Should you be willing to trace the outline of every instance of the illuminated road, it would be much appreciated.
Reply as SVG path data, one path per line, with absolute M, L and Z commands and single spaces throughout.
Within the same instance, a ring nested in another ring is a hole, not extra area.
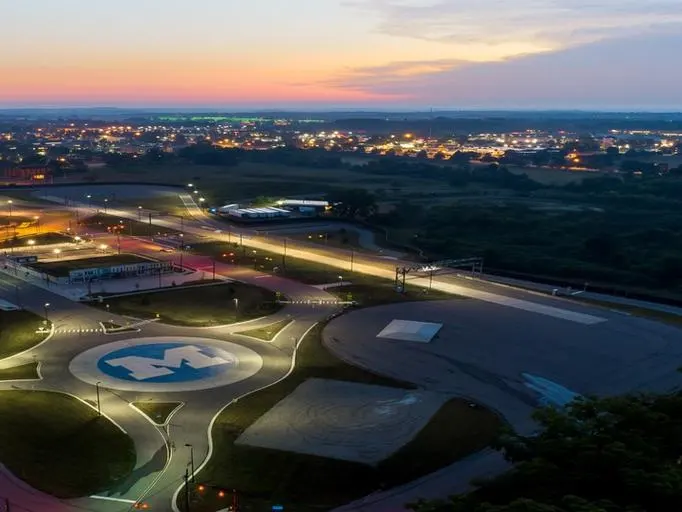
M 209 457 L 208 426 L 221 407 L 245 393 L 283 377 L 288 370 L 296 342 L 308 328 L 335 311 L 333 306 L 312 308 L 304 305 L 294 305 L 268 319 L 268 323 L 289 315 L 296 320 L 273 344 L 245 340 L 237 334 L 234 326 L 211 330 L 211 337 L 245 344 L 262 355 L 268 367 L 252 379 L 227 387 L 217 400 L 214 393 L 171 393 L 137 394 L 133 399 L 182 400 L 188 403 L 174 416 L 170 429 L 171 443 L 177 447 L 166 470 L 156 467 L 128 490 L 114 496 L 126 499 L 142 499 L 156 510 L 166 510 L 173 492 L 177 490 L 187 463 L 186 443 L 194 445 L 197 466 Z M 511 321 L 518 314 L 534 325 L 534 319 L 543 325 L 548 339 L 553 339 L 553 331 L 562 332 L 564 327 L 571 332 L 612 327 L 617 332 L 619 323 L 616 315 L 561 299 L 512 288 L 503 288 L 487 282 L 449 275 L 434 276 L 431 284 L 428 276 L 408 276 L 408 283 L 476 299 L 472 302 L 485 316 L 489 310 L 497 312 L 489 321 L 494 322 L 498 315 Z M 411 266 L 411 262 L 355 251 L 324 247 L 279 236 L 256 234 L 252 229 L 230 227 L 222 221 L 197 215 L 193 218 L 185 218 L 152 216 L 152 224 L 213 240 L 235 243 L 241 241 L 246 247 L 323 264 L 339 270 L 339 274 L 355 272 L 394 280 L 397 266 Z M 218 274 L 278 291 L 293 299 L 327 299 L 329 295 L 314 288 L 250 269 L 216 262 L 215 270 Z M 53 340 L 41 347 L 40 356 L 45 359 L 46 381 L 65 386 L 74 378 L 65 374 L 64 364 L 85 347 L 102 344 L 101 336 L 88 336 L 77 339 L 71 338 L 58 339 L 60 348 L 52 353 Z M 51 298 L 55 305 L 56 321 L 77 324 L 85 318 L 102 318 L 100 311 Z M 159 252 L 158 246 L 143 238 L 121 238 L 121 250 L 133 252 L 178 262 L 179 254 Z M 156 325 L 145 327 L 143 335 L 196 336 L 196 329 Z M 185 254 L 183 264 L 204 272 L 212 272 L 214 263 L 211 258 Z M 147 457 L 157 453 L 154 441 L 143 439 L 159 433 L 148 424 L 149 433 L 131 434 L 143 446 Z M 135 208 L 109 208 L 107 214 L 124 219 L 138 220 L 142 214 Z M 16 295 L 15 282 L 10 279 L 0 291 L 0 296 L 11 301 Z M 96 213 L 96 209 L 84 204 L 72 206 L 81 218 Z M 113 417 L 123 420 L 132 413 L 110 402 Z M 85 396 L 92 395 L 92 387 L 81 382 L 73 385 L 75 391 Z M 39 307 L 48 296 L 38 294 L 29 309 Z M 113 510 L 103 503 L 96 509 L 93 500 L 85 500 L 92 510 Z M 101 239 L 111 247 L 117 246 L 113 236 Z M 124 393 L 118 393 L 119 400 L 133 400 Z M 476 466 L 475 472 L 490 468 L 494 461 L 484 467 Z M 382 510 L 380 505 L 367 510 Z M 20 285 L 20 294 L 26 290 Z M 623 376 L 624 384 L 629 377 Z

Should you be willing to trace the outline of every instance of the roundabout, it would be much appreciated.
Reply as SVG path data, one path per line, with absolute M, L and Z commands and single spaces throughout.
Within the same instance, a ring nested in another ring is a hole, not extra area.
M 161 336 L 123 340 L 95 347 L 76 356 L 69 365 L 69 371 L 77 378 L 84 382 L 122 391 L 149 392 L 178 392 L 195 391 L 221 387 L 242 381 L 258 373 L 264 364 L 261 356 L 249 348 L 230 342 L 207 338 Z

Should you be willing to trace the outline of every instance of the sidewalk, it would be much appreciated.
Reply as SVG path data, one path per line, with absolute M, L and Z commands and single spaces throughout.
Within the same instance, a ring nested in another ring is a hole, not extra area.
M 114 279 L 92 283 L 90 287 L 85 283 L 73 284 L 61 284 L 52 282 L 48 283 L 46 280 L 31 273 L 23 271 L 22 266 L 15 267 L 9 264 L 6 269 L 0 265 L 0 272 L 74 301 L 81 301 L 91 296 L 95 297 L 99 294 L 119 294 L 134 293 L 146 290 L 150 291 L 174 288 L 190 282 L 198 281 L 204 278 L 206 273 L 201 271 L 185 273 L 162 274 L 160 279 L 156 276 L 125 279 Z M 216 275 L 217 280 L 222 278 Z

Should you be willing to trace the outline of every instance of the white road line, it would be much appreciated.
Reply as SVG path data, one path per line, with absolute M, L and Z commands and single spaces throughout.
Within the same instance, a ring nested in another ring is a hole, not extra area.
M 92 499 L 96 499 L 110 501 L 118 502 L 122 503 L 133 504 L 138 503 L 134 500 L 120 498 L 116 498 L 103 496 L 91 495 L 90 498 Z

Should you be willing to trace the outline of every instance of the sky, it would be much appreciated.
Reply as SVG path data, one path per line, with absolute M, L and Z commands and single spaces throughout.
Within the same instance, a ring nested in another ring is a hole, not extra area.
M 681 71 L 677 49 L 682 47 L 682 8 L 677 0 L 117 0 L 0 0 L 0 107 L 69 106 L 167 107 L 233 109 L 517 109 L 682 110 Z

